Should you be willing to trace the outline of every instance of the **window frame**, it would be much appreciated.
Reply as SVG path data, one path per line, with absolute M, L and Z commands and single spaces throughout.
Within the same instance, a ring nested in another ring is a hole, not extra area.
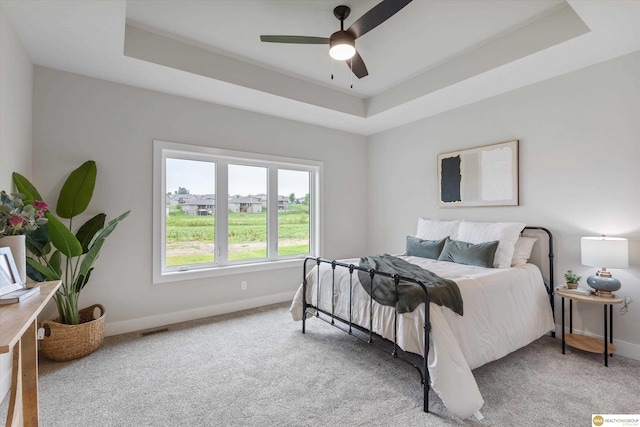
M 278 256 L 278 170 L 283 169 L 309 172 L 310 197 L 309 214 L 309 243 L 310 255 L 315 256 L 321 252 L 321 218 L 319 209 L 321 197 L 322 162 L 311 160 L 223 149 L 164 141 L 153 140 L 153 236 L 152 240 L 153 272 L 153 283 L 165 283 L 169 282 L 294 267 L 301 265 L 299 260 L 309 255 Z M 166 267 L 166 158 L 215 162 L 215 186 L 216 202 L 215 211 L 215 263 L 189 267 Z M 228 236 L 228 196 L 228 164 L 266 167 L 268 203 L 267 208 L 267 258 L 231 261 L 227 260 Z

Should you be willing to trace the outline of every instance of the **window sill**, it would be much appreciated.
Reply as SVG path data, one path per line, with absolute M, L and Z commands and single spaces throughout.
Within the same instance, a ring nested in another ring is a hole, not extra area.
M 220 267 L 203 268 L 186 271 L 167 272 L 163 274 L 154 273 L 153 282 L 155 284 L 166 283 L 198 279 L 239 274 L 290 268 L 301 268 L 305 258 L 296 258 L 292 259 L 237 265 L 231 265 Z

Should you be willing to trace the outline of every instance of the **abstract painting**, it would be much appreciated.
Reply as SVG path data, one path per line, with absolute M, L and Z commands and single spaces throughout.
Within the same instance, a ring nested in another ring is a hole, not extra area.
M 505 142 L 446 153 L 438 155 L 438 179 L 439 207 L 486 206 L 518 206 L 518 140 Z

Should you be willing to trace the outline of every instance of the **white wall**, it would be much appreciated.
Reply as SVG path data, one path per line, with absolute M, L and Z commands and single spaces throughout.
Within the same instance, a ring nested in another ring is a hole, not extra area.
M 11 176 L 12 172 L 16 171 L 26 176 L 30 176 L 31 170 L 32 92 L 33 84 L 33 64 L 25 51 L 4 12 L 0 8 L 0 189 L 9 192 L 14 191 Z
M 583 281 L 597 270 L 580 264 L 580 236 L 603 234 L 626 237 L 630 239 L 630 269 L 613 271 L 624 285 L 617 295 L 632 297 L 627 315 L 614 315 L 614 335 L 619 352 L 640 360 L 640 207 L 640 52 L 629 55 L 372 136 L 370 140 L 369 227 L 371 252 L 400 252 L 404 250 L 404 235 L 415 234 L 417 217 L 487 221 L 503 221 L 516 220 L 549 228 L 556 238 L 556 284 L 562 284 L 564 271 L 572 269 L 583 276 Z M 520 207 L 437 208 L 436 157 L 438 153 L 505 141 L 520 139 Z M 591 334 L 602 335 L 602 306 L 578 304 L 574 317 L 574 326 Z M 560 323 L 558 308 L 555 322 Z
M 365 137 L 136 88 L 36 66 L 34 84 L 34 156 L 34 183 L 49 203 L 57 200 L 57 192 L 70 171 L 88 159 L 96 160 L 98 168 L 97 185 L 90 208 L 92 214 L 104 211 L 109 219 L 131 208 L 132 213 L 115 231 L 106 242 L 89 284 L 81 296 L 81 306 L 99 302 L 107 309 L 107 333 L 123 332 L 286 300 L 292 297 L 302 277 L 301 267 L 156 285 L 152 285 L 152 143 L 153 139 L 324 161 L 324 190 L 323 219 L 326 232 L 324 236 L 324 253 L 337 257 L 355 256 L 366 251 L 367 199 L 365 190 L 349 194 L 345 189 L 365 189 L 367 177 L 367 146 Z M 248 290 L 240 291 L 240 280 L 248 281 Z
M 33 65 L 20 42 L 4 12 L 0 8 L 0 189 L 9 192 L 14 191 L 11 174 L 15 171 L 29 177 L 31 173 L 31 133 L 32 111 Z M 9 389 L 11 377 L 11 354 L 2 354 L 0 358 L 0 402 Z

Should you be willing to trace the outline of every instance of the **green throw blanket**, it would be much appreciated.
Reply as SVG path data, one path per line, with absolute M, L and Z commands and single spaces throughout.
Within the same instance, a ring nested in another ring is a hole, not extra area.
M 387 254 L 380 256 L 371 256 L 361 257 L 359 266 L 366 268 L 415 279 L 424 284 L 427 289 L 430 301 L 439 305 L 447 307 L 463 316 L 463 301 L 457 284 L 453 281 L 442 278 L 435 274 L 418 266 L 393 256 Z M 373 283 L 373 299 L 380 304 L 395 307 L 398 313 L 412 312 L 420 303 L 424 302 L 424 293 L 418 285 L 408 282 L 399 282 L 398 287 L 397 298 L 393 279 L 380 276 L 374 276 Z M 369 273 L 358 271 L 359 280 L 367 293 L 371 296 L 371 279 Z

